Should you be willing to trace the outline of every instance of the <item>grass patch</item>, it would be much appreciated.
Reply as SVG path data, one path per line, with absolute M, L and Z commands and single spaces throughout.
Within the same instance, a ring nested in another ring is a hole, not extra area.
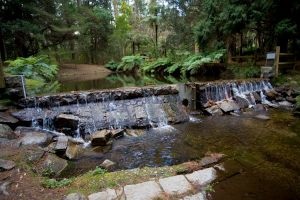
M 113 172 L 105 172 L 100 168 L 101 170 L 98 168 L 75 178 L 72 182 L 69 187 L 69 193 L 74 192 L 80 192 L 83 194 L 87 195 L 92 193 L 101 191 L 102 189 L 109 188 L 115 188 L 123 186 L 130 184 L 134 184 L 143 182 L 152 179 L 156 179 L 164 177 L 168 177 L 176 175 L 180 171 L 184 171 L 185 165 L 177 165 L 175 166 L 165 167 L 161 167 L 153 168 L 147 167 L 139 169 L 125 170 Z
M 64 187 L 71 184 L 72 180 L 64 178 L 65 179 L 60 180 L 52 179 L 44 179 L 42 183 L 42 185 L 43 187 L 52 189 L 55 188 L 59 188 Z

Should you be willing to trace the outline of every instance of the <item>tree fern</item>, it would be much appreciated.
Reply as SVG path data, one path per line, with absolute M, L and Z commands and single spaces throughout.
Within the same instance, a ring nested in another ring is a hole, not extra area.
M 148 72 L 152 72 L 152 73 L 156 71 L 165 70 L 165 68 L 173 64 L 171 62 L 168 58 L 158 58 L 160 59 L 155 60 L 157 61 L 151 62 L 143 66 L 143 71 Z
M 145 61 L 145 57 L 143 56 L 138 55 L 135 55 L 131 56 L 127 56 L 123 57 L 121 63 L 118 65 L 117 70 L 118 71 L 130 71 L 134 69 L 135 68 L 140 68 L 143 64 Z

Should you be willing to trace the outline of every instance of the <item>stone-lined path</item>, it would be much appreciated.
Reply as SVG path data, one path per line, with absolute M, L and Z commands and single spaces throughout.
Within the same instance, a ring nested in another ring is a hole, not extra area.
M 76 193 L 69 194 L 64 200 L 82 200 L 86 199 L 91 200 L 141 200 L 164 199 L 169 199 L 170 196 L 172 199 L 193 200 L 206 200 L 206 186 L 213 182 L 217 177 L 217 170 L 223 170 L 220 164 L 208 168 L 199 170 L 189 174 L 183 175 L 178 175 L 159 179 L 155 181 L 153 180 L 133 185 L 127 185 L 117 190 L 112 189 L 108 188 L 106 190 L 96 193 L 90 194 L 87 198 L 80 194 Z

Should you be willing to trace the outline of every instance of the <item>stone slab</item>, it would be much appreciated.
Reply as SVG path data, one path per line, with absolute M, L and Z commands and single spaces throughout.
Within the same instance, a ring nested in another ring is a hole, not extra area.
M 106 190 L 102 192 L 94 193 L 88 196 L 88 199 L 91 200 L 113 200 L 117 199 L 117 195 L 115 190 L 113 189 L 109 189 L 110 188 L 106 189 Z
M 174 176 L 166 178 L 160 179 L 159 178 L 159 182 L 165 192 L 170 195 L 179 195 L 187 192 L 191 190 L 192 188 L 192 186 L 183 175 L 177 175 L 179 176 Z
M 64 150 L 66 150 L 68 146 L 68 137 L 66 136 L 59 136 L 57 139 L 57 144 L 56 142 L 55 150 L 59 151 Z
M 205 195 L 205 193 L 204 195 L 201 191 L 200 193 L 197 193 L 197 194 L 184 197 L 183 200 L 206 200 Z
M 68 194 L 64 199 L 65 200 L 87 200 L 87 199 L 83 194 L 77 193 L 70 193 L 72 194 Z
M 238 110 L 240 109 L 238 105 L 233 101 L 229 101 L 226 100 L 222 101 L 219 103 L 218 104 L 218 105 L 222 111 L 226 113 L 227 112 Z
M 157 198 L 161 195 L 162 191 L 160 188 L 160 186 L 154 181 L 150 181 L 146 182 L 134 185 L 128 185 L 124 187 L 124 191 L 126 198 L 126 200 L 151 200 L 155 198 Z
M 205 169 L 196 171 L 190 174 L 185 175 L 186 177 L 191 183 L 202 186 L 206 185 L 210 183 L 217 178 L 217 173 L 215 169 L 211 167 Z

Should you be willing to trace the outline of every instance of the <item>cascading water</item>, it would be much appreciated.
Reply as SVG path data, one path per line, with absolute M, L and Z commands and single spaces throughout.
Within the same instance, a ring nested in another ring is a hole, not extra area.
M 208 84 L 204 86 L 202 85 L 198 93 L 199 98 L 202 104 L 204 104 L 207 102 L 218 102 L 224 100 L 230 100 L 239 98 L 243 99 L 247 103 L 249 107 L 256 105 L 258 97 L 257 96 L 261 99 L 262 103 L 267 103 L 264 93 L 268 91 L 273 89 L 272 85 L 268 81 L 264 80 L 257 80 L 255 81 L 248 81 L 232 82 L 220 83 Z
M 142 97 L 124 99 L 120 99 L 121 94 L 119 93 L 124 91 L 115 91 L 114 93 L 104 92 L 103 91 L 101 99 L 91 101 L 91 93 L 82 93 L 76 94 L 76 99 L 75 103 L 61 105 L 60 102 L 66 101 L 70 101 L 67 95 L 63 100 L 61 97 L 57 98 L 50 96 L 43 96 L 40 101 L 35 101 L 34 107 L 26 108 L 21 111 L 15 113 L 15 116 L 24 121 L 32 121 L 32 126 L 54 132 L 61 132 L 79 139 L 82 135 L 92 134 L 98 130 L 107 129 L 142 128 L 151 127 L 164 127 L 170 123 L 177 123 L 182 121 L 186 121 L 186 117 L 177 106 L 181 103 L 180 102 L 178 94 L 168 94 L 169 90 L 162 95 L 158 95 L 156 90 L 151 89 L 144 93 Z M 135 93 L 127 93 L 131 94 L 135 95 Z

